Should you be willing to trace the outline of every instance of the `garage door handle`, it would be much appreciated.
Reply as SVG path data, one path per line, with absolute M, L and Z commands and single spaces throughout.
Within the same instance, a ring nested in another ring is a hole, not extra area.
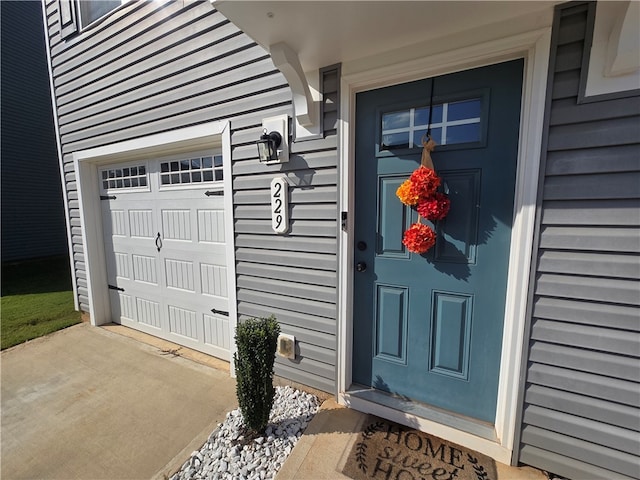
M 229 316 L 229 312 L 215 309 L 211 309 L 211 311 L 212 313 L 221 315 L 225 316 Z
M 158 232 L 157 236 L 155 240 L 155 244 L 157 248 L 157 250 L 159 253 L 162 247 L 162 243 L 161 234 Z

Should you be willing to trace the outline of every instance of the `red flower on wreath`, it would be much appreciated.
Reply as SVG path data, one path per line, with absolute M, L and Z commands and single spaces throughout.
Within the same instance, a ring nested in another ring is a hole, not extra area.
M 425 199 L 433 195 L 438 187 L 440 186 L 441 181 L 434 170 L 422 165 L 414 171 L 409 179 L 413 184 L 420 199 Z
M 450 201 L 446 194 L 435 192 L 433 195 L 425 199 L 420 200 L 417 206 L 417 210 L 420 216 L 432 221 L 444 219 L 448 213 L 450 208 Z
M 410 252 L 420 254 L 427 252 L 435 244 L 436 238 L 435 232 L 428 226 L 421 223 L 413 223 L 404 233 L 402 242 Z

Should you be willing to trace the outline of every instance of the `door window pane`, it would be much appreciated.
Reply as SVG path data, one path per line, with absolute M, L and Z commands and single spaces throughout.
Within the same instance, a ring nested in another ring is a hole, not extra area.
M 480 123 L 473 123 L 471 124 L 451 126 L 447 128 L 447 133 L 446 144 L 453 144 L 477 142 L 480 141 Z
M 480 118 L 481 114 L 481 104 L 480 99 L 473 99 L 459 102 L 455 102 L 448 104 L 448 120 L 451 121 Z
M 382 121 L 382 126 L 383 130 L 388 130 L 402 128 L 407 128 L 409 127 L 411 115 L 407 110 L 402 112 L 394 112 L 383 114 Z
M 409 148 L 409 135 L 408 131 L 403 133 L 399 133 L 389 134 L 383 135 L 382 144 L 382 149 L 399 148 Z
M 438 104 L 433 106 L 433 112 L 431 120 L 431 136 L 438 145 L 447 145 L 479 142 L 481 138 L 481 115 L 482 103 L 481 98 L 473 98 L 468 100 Z M 429 106 L 419 106 L 408 110 L 383 113 L 381 120 L 381 149 L 418 148 L 422 147 L 422 137 L 426 132 L 429 125 Z
M 427 126 L 429 121 L 429 107 L 423 108 L 415 108 L 415 117 L 414 124 L 418 126 L 423 125 Z M 432 124 L 442 122 L 442 112 L 443 110 L 442 105 L 435 105 L 433 109 L 433 114 L 431 120 Z

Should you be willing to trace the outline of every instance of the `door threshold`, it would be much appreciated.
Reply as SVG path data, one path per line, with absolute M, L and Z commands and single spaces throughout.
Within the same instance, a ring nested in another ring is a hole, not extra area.
M 493 424 L 450 412 L 443 409 L 375 389 L 354 384 L 343 394 L 347 397 L 351 397 L 387 407 L 407 416 L 418 417 L 430 421 L 497 443 L 499 441 Z

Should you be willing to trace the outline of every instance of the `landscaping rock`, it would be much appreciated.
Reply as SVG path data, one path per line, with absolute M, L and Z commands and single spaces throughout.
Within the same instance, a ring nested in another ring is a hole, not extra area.
M 181 470 L 171 477 L 171 480 L 208 479 L 232 480 L 238 478 L 247 478 L 247 472 L 255 479 L 273 479 L 318 409 L 318 399 L 313 395 L 288 387 L 276 387 L 276 392 L 265 437 L 258 437 L 252 440 L 245 440 L 242 415 L 239 409 L 229 412 L 224 422 L 213 431 L 207 441 L 199 451 L 193 452 L 190 459 L 186 461 Z

